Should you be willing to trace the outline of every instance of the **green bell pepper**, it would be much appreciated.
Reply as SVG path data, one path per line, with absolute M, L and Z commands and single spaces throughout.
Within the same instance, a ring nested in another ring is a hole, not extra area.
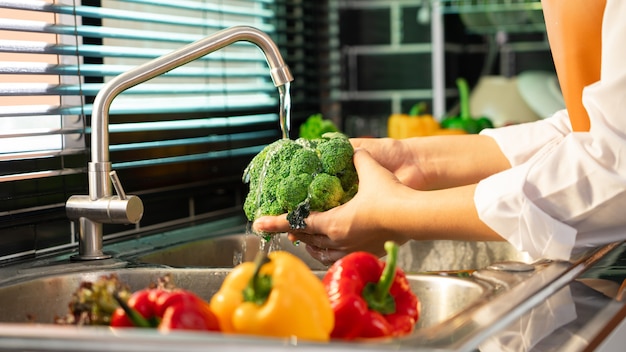
M 470 116 L 469 101 L 469 89 L 467 81 L 463 78 L 457 78 L 456 83 L 459 91 L 460 101 L 460 116 L 448 117 L 442 120 L 441 123 L 442 128 L 453 129 L 462 129 L 471 134 L 476 134 L 485 128 L 493 128 L 494 126 L 490 119 L 486 117 L 473 118 Z

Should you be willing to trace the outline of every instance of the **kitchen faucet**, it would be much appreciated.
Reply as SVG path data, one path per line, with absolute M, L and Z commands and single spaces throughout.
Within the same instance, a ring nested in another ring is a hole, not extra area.
M 91 160 L 88 164 L 88 173 L 89 195 L 73 195 L 66 201 L 66 213 L 69 218 L 79 222 L 78 253 L 71 259 L 80 260 L 93 260 L 111 258 L 103 250 L 102 240 L 103 234 L 102 223 L 137 224 L 143 216 L 143 203 L 137 196 L 126 195 L 109 160 L 109 136 L 108 131 L 110 106 L 114 98 L 125 90 L 236 42 L 243 41 L 252 43 L 261 49 L 270 68 L 270 74 L 275 86 L 280 87 L 292 81 L 293 77 L 288 67 L 284 62 L 277 47 L 268 35 L 255 28 L 246 26 L 234 26 L 220 31 L 146 63 L 119 75 L 104 85 L 96 96 L 93 104 L 91 130 Z M 118 195 L 112 196 L 112 185 Z

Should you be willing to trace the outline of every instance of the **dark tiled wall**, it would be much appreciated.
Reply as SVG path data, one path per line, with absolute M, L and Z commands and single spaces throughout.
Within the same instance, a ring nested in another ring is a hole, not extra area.
M 430 53 L 390 53 L 383 55 L 362 55 L 358 58 L 357 67 L 357 73 L 358 77 L 357 82 L 356 89 L 361 91 L 376 90 L 397 90 L 420 89 L 430 89 L 432 85 L 432 78 L 430 73 L 431 65 L 431 57 Z
M 65 211 L 65 203 L 68 196 L 62 198 L 59 203 L 38 210 L 31 208 L 28 213 L 23 213 L 7 211 L 0 216 L 0 265 L 10 264 L 14 261 L 31 257 L 47 252 L 76 247 L 75 237 L 78 230 L 67 217 Z M 236 209 L 241 207 L 242 196 L 246 191 L 245 186 L 238 177 L 220 180 L 168 190 L 156 190 L 151 193 L 143 194 L 138 194 L 144 204 L 144 216 L 140 223 L 140 227 L 136 232 L 141 235 L 143 228 L 153 225 L 162 224 L 173 221 L 190 220 L 195 216 L 231 208 Z M 104 224 L 105 240 L 108 235 L 116 236 L 120 233 L 132 233 L 135 229 L 135 225 L 114 225 Z M 8 190 L 10 182 L 0 183 L 1 188 Z M 46 179 L 38 183 L 49 181 L 54 185 L 54 180 Z M 84 189 L 74 194 L 86 194 Z

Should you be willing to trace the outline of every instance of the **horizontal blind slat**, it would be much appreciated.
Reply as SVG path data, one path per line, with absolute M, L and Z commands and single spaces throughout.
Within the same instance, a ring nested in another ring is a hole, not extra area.
M 52 105 L 36 105 L 31 105 L 4 106 L 0 110 L 0 118 L 9 117 L 31 116 L 40 115 L 59 115 L 63 114 L 63 110 L 60 106 Z
M 260 84 L 256 85 L 246 84 L 230 84 L 226 89 L 224 85 L 216 84 L 144 84 L 128 89 L 122 95 L 158 94 L 166 94 L 174 96 L 180 95 L 220 93 L 228 92 L 231 93 L 270 93 L 276 91 L 274 85 L 268 82 L 267 84 Z M 93 83 L 83 84 L 79 86 L 73 85 L 55 85 L 40 83 L 0 83 L 0 96 L 8 96 L 57 95 L 61 96 L 68 95 L 96 95 L 102 88 L 104 84 Z
M 54 45 L 49 43 L 38 41 L 0 40 L 0 52 L 67 55 L 76 55 L 92 57 L 112 57 L 135 58 L 152 59 L 169 53 L 174 50 L 169 49 L 135 48 L 130 51 L 128 47 L 121 46 L 83 45 L 74 46 L 70 45 Z M 260 55 L 251 55 L 247 52 L 226 52 L 222 51 L 209 54 L 196 60 L 200 62 L 205 61 L 222 61 L 245 62 L 265 62 L 265 59 Z M 246 43 L 236 43 L 232 45 L 253 45 Z
M 212 21 L 208 19 L 156 14 L 148 14 L 132 11 L 91 6 L 82 6 L 54 5 L 44 1 L 32 0 L 0 0 L 0 8 L 33 11 L 47 12 L 59 14 L 74 15 L 95 18 L 102 18 L 133 20 L 139 20 L 144 22 L 170 24 L 174 24 L 186 26 L 201 26 L 207 28 L 222 28 L 234 25 L 236 24 L 228 21 Z M 173 7 L 198 11 L 203 11 L 207 13 L 228 14 L 242 16 L 247 16 L 259 19 L 271 19 L 274 15 L 272 11 L 260 8 L 252 11 L 241 9 L 233 6 L 229 7 L 221 5 L 201 4 L 189 2 L 181 2 L 181 4 L 175 5 L 169 5 L 169 7 Z M 126 1 L 131 2 L 149 4 L 165 4 L 165 1 L 156 2 L 148 1 Z M 266 26 L 262 30 L 269 31 L 273 31 L 273 26 L 264 24 L 259 22 L 259 26 Z M 220 10 L 223 6 L 225 11 Z
M 51 170 L 34 172 L 17 174 L 13 175 L 0 175 L 0 183 L 5 182 L 26 180 L 51 177 L 83 173 L 85 172 L 86 168 L 68 168 L 70 169 Z
M 225 150 L 213 151 L 205 153 L 187 155 L 161 158 L 147 159 L 135 161 L 117 162 L 112 162 L 112 168 L 117 169 L 122 169 L 142 167 L 181 163 L 185 163 L 222 158 L 230 158 L 240 156 L 252 156 L 258 153 L 263 149 L 264 145 L 262 146 L 256 146 L 233 149 Z
M 205 113 L 222 111 L 226 108 L 231 109 L 241 109 L 248 108 L 252 103 L 258 109 L 277 108 L 278 97 L 266 96 L 256 96 L 248 97 L 224 96 L 220 95 L 209 97 L 183 97 L 175 99 L 151 98 L 134 98 L 130 101 L 120 98 L 114 101 L 109 111 L 111 115 L 122 114 L 141 114 L 176 113 Z M 0 110 L 0 118 L 10 118 L 40 115 L 90 115 L 93 107 L 90 103 L 80 106 L 31 105 L 3 106 Z
M 62 135 L 65 134 L 72 134 L 83 133 L 84 130 L 81 128 L 59 128 L 57 129 L 41 129 L 19 130 L 14 130 L 4 131 L 0 132 L 0 138 L 12 138 L 29 137 L 44 136 L 56 134 Z
M 55 11 L 54 5 L 48 2 L 39 0 L 0 0 L 0 8 L 3 8 L 19 10 L 36 11 L 51 12 Z
M 163 140 L 147 142 L 142 142 L 112 145 L 109 150 L 112 152 L 126 151 L 157 148 L 163 148 L 181 146 L 189 146 L 201 144 L 207 144 L 223 142 L 229 142 L 245 140 L 250 140 L 253 138 L 268 138 L 276 135 L 276 131 L 254 131 L 256 132 L 240 133 L 236 133 L 224 135 L 214 135 L 202 137 L 179 139 Z
M 116 76 L 136 67 L 131 65 L 97 64 L 65 65 L 57 65 L 35 62 L 16 62 L 0 61 L 0 74 L 39 74 L 62 75 L 89 75 Z M 204 67 L 182 66 L 164 74 L 163 77 L 191 77 L 198 78 L 221 77 L 225 76 L 224 70 L 220 67 Z M 268 73 L 268 68 L 264 67 L 252 67 L 238 68 L 234 67 L 229 69 L 227 74 L 229 78 L 254 77 L 267 77 Z
M 77 26 L 55 25 L 42 21 L 20 20 L 4 19 L 0 24 L 0 30 L 16 31 L 38 33 L 52 33 L 62 35 L 69 35 L 76 34 L 82 36 L 97 38 L 111 38 L 141 40 L 148 40 L 153 41 L 187 43 L 201 39 L 203 35 L 197 35 L 184 33 L 166 32 L 158 32 L 125 28 L 103 27 L 81 25 Z
M 47 150 L 28 152 L 1 153 L 0 154 L 0 161 L 4 162 L 9 161 L 21 160 L 34 159 L 56 157 L 68 155 L 73 155 L 82 154 L 86 153 L 84 149 L 70 148 L 59 150 Z
M 236 25 L 242 23 L 228 20 L 212 20 L 208 18 L 196 18 L 170 15 L 166 15 L 155 13 L 145 13 L 108 8 L 87 6 L 60 6 L 56 8 L 60 14 L 75 15 L 92 18 L 122 20 L 135 21 L 139 22 L 181 26 L 186 27 L 197 27 L 217 30 Z M 264 31 L 274 31 L 273 26 L 265 23 L 255 21 L 255 26 Z M 263 17 L 263 13 L 259 16 L 253 17 Z
M 139 100 L 134 103 L 122 102 L 118 99 L 114 101 L 110 109 L 110 114 L 142 114 L 174 113 L 178 112 L 182 114 L 189 113 L 218 112 L 222 111 L 226 108 L 233 109 L 249 108 L 251 105 L 260 110 L 271 108 L 276 108 L 277 104 L 278 98 L 266 97 L 258 97 L 243 99 L 236 99 L 236 97 L 226 97 L 220 96 L 204 99 L 197 98 L 193 99 L 180 99 L 177 105 L 172 104 L 172 102 L 164 102 L 162 98 L 150 100 L 145 103 Z M 93 107 L 90 103 L 82 106 L 68 106 L 38 105 L 16 106 L 3 106 L 0 110 L 0 118 L 39 115 L 90 115 Z M 207 101 L 213 101 L 212 105 Z
M 177 105 L 173 105 L 172 102 L 164 102 L 162 98 L 160 99 L 147 100 L 143 103 L 137 99 L 133 102 L 127 102 L 117 98 L 113 103 L 110 110 L 110 114 L 144 114 L 177 113 L 186 114 L 208 112 L 219 112 L 225 109 L 236 109 L 249 108 L 253 106 L 258 109 L 271 107 L 276 109 L 278 98 L 274 99 L 267 97 L 259 97 L 257 96 L 240 99 L 233 96 L 212 96 L 205 99 L 201 98 L 178 99 Z M 72 107 L 61 110 L 68 114 L 78 114 L 84 111 L 85 114 L 91 114 L 93 106 L 87 103 L 83 108 L 79 107 Z
M 250 115 L 226 117 L 214 117 L 201 119 L 197 119 L 173 121 L 146 122 L 136 123 L 110 124 L 109 131 L 113 133 L 117 133 L 139 131 L 153 131 L 176 130 L 199 129 L 233 127 L 255 124 L 260 124 L 274 122 L 278 123 L 278 114 L 260 114 L 258 115 Z
M 256 8 L 253 14 L 249 9 L 243 9 L 240 7 L 234 6 L 230 6 L 226 3 L 214 3 L 206 2 L 200 3 L 192 1 L 179 0 L 175 1 L 167 0 L 120 0 L 120 2 L 132 3 L 136 4 L 157 5 L 166 8 L 171 8 L 197 10 L 205 10 L 211 12 L 217 12 L 229 15 L 258 16 L 256 15 L 261 13 L 261 17 L 270 17 L 274 16 L 273 11 L 260 8 Z M 251 3 L 266 4 L 272 4 L 275 0 L 255 0 Z

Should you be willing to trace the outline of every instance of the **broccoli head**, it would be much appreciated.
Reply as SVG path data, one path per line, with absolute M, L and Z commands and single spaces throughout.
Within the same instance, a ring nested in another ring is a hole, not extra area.
M 288 218 L 293 228 L 301 228 L 305 226 L 304 220 L 310 211 L 325 211 L 349 201 L 358 190 L 358 178 L 353 162 L 353 149 L 347 137 L 340 133 L 326 133 L 320 138 L 311 140 L 300 138 L 296 140 L 280 139 L 267 146 L 254 157 L 243 173 L 243 181 L 249 184 L 249 192 L 244 203 L 244 211 L 250 222 L 263 215 L 276 215 L 288 213 Z

